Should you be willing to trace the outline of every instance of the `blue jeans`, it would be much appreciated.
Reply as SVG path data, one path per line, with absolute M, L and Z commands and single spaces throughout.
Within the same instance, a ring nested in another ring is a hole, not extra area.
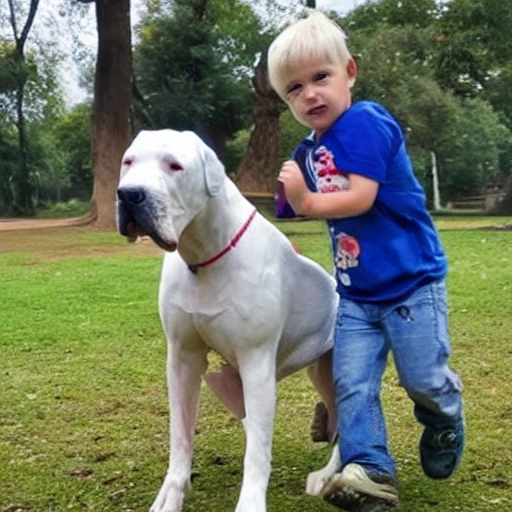
M 380 397 L 382 377 L 387 363 L 387 355 L 391 349 L 401 384 L 413 402 L 416 417 L 422 425 L 437 428 L 453 428 L 462 416 L 461 379 L 449 367 L 450 345 L 448 329 L 447 298 L 445 279 L 423 286 L 401 301 L 374 304 L 356 302 L 342 298 L 338 313 L 333 358 L 333 367 L 338 413 L 338 427 L 342 465 L 357 463 L 371 471 L 383 472 L 395 477 L 394 463 L 388 451 L 387 432 Z

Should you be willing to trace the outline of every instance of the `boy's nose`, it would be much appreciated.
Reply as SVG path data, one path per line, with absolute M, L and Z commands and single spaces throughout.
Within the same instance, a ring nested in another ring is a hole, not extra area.
M 312 85 L 306 85 L 304 89 L 304 94 L 305 98 L 312 98 L 316 96 L 316 90 L 314 86 Z

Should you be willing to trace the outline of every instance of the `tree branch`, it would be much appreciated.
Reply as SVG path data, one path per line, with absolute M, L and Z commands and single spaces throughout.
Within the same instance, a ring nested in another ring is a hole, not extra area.
M 7 0 L 9 1 L 10 15 L 11 26 L 13 30 L 15 41 L 18 41 L 17 26 L 14 7 L 13 0 Z
M 20 39 L 20 43 L 23 47 L 28 36 L 30 30 L 34 21 L 38 6 L 40 0 L 31 0 L 29 13 L 24 27 Z M 9 0 L 10 2 L 13 0 Z

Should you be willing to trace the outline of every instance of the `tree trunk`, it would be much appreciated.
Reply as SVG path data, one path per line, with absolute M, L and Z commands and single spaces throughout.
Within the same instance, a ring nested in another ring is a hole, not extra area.
M 14 177 L 15 201 L 14 206 L 16 214 L 27 216 L 35 216 L 35 206 L 33 200 L 33 188 L 30 173 L 27 152 L 27 143 L 24 113 L 24 97 L 25 81 L 23 78 L 23 82 L 18 83 L 18 87 L 16 93 L 16 123 L 18 135 L 18 142 L 20 157 L 20 166 Z M 20 63 L 24 63 L 24 58 L 20 58 Z
M 236 174 L 235 180 L 239 188 L 244 192 L 264 192 L 275 193 L 277 187 L 278 159 L 280 144 L 280 129 L 279 120 L 283 107 L 283 103 L 268 82 L 266 51 L 256 67 L 254 77 L 252 81 L 255 93 L 254 127 L 249 139 L 246 155 L 242 161 Z
M 9 0 L 10 20 L 15 40 L 16 50 L 16 125 L 18 133 L 18 141 L 20 156 L 20 164 L 19 168 L 13 177 L 13 190 L 14 188 L 13 207 L 17 215 L 27 215 L 31 216 L 35 214 L 35 206 L 33 202 L 33 191 L 27 154 L 27 142 L 24 113 L 24 103 L 25 89 L 27 78 L 24 68 L 25 64 L 25 54 L 24 52 L 25 44 L 34 21 L 38 7 L 39 0 L 31 0 L 30 7 L 26 22 L 20 34 L 18 32 L 15 4 L 13 0 Z
M 132 96 L 132 60 L 130 18 L 130 0 L 96 0 L 96 10 L 98 37 L 98 50 L 95 75 L 93 112 L 92 117 L 92 157 L 94 173 L 94 180 L 91 210 L 91 220 L 95 226 L 105 228 L 116 228 L 115 202 L 121 159 L 131 140 L 130 111 Z

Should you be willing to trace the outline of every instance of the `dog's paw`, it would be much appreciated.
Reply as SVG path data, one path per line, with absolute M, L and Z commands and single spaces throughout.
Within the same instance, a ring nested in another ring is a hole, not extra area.
M 165 479 L 155 500 L 150 508 L 150 512 L 182 512 L 185 494 L 189 484 L 188 482 L 182 483 L 178 482 L 175 478 L 168 474 Z

